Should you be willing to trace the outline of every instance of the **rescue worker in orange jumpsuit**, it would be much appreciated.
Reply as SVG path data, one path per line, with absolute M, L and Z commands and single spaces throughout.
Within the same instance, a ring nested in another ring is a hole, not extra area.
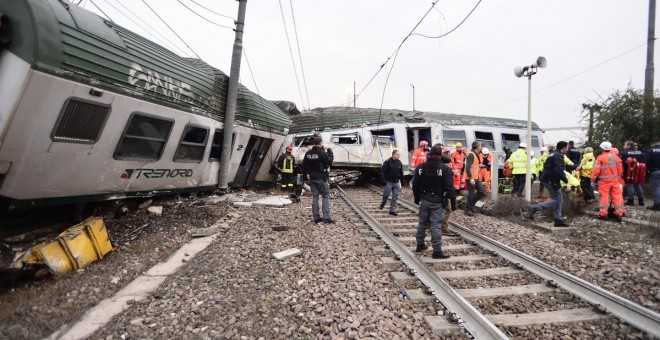
M 463 178 L 464 162 L 466 156 L 462 149 L 462 143 L 458 142 L 455 145 L 455 152 L 451 155 L 451 159 L 453 166 L 453 178 L 454 186 L 458 191 L 461 187 L 461 183 Z
M 427 161 L 428 149 L 428 141 L 421 140 L 418 148 L 414 150 L 410 163 L 409 167 L 409 171 L 412 173 L 417 167 Z
M 590 182 L 595 183 L 598 178 L 599 182 L 600 205 L 599 214 L 599 219 L 608 219 L 609 200 L 611 199 L 614 206 L 614 220 L 618 222 L 622 222 L 622 217 L 625 211 L 624 206 L 621 182 L 623 174 L 623 166 L 621 161 L 617 155 L 612 150 L 612 143 L 605 141 L 599 145 L 604 150 L 602 154 L 597 157 Z
M 491 192 L 491 172 L 492 154 L 490 154 L 488 148 L 483 148 L 480 155 L 480 161 L 481 167 L 480 174 L 480 178 L 484 184 L 486 192 Z

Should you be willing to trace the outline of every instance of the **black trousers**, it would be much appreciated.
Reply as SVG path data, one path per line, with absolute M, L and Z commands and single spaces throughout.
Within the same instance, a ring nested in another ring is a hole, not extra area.
M 596 198 L 595 197 L 594 190 L 591 185 L 591 179 L 592 178 L 588 177 L 581 176 L 580 186 L 583 192 L 583 197 L 585 201 L 591 200 Z
M 516 193 L 520 196 L 523 194 L 525 185 L 526 174 L 514 174 L 513 177 L 513 188 L 512 193 Z

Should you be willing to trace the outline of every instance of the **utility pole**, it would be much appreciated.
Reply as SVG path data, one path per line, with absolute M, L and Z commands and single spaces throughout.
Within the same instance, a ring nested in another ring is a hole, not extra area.
M 356 83 L 354 80 L 354 99 L 353 104 L 354 102 L 354 108 L 356 108 Z
M 654 65 L 653 61 L 654 55 L 654 42 L 655 22 L 656 0 L 649 0 L 649 11 L 648 28 L 647 51 L 647 57 L 645 75 L 645 82 L 644 95 L 646 102 L 645 109 L 649 109 L 649 102 L 653 100 L 654 80 Z
M 415 112 L 415 87 L 413 83 L 410 84 L 410 85 L 412 88 L 413 100 L 413 104 L 412 111 Z
M 239 8 L 235 32 L 235 40 L 233 48 L 228 89 L 224 124 L 223 129 L 223 140 L 222 153 L 218 175 L 218 187 L 221 192 L 228 192 L 228 182 L 230 161 L 232 150 L 232 144 L 238 87 L 238 81 L 240 74 L 240 67 L 242 55 L 242 38 L 244 30 L 245 17 L 247 0 L 238 0 L 239 4 Z

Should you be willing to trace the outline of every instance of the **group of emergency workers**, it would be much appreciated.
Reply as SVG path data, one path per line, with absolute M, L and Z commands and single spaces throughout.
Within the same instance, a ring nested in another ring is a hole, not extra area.
M 648 173 L 653 190 L 654 204 L 647 209 L 660 211 L 660 138 L 655 138 L 646 153 L 639 152 L 635 143 L 627 141 L 625 150 L 619 156 L 619 150 L 606 141 L 600 144 L 603 153 L 596 158 L 591 147 L 586 147 L 583 155 L 574 143 L 561 141 L 555 146 L 541 148 L 541 154 L 538 159 L 532 158 L 532 175 L 540 180 L 539 203 L 528 207 L 528 218 L 533 219 L 535 212 L 554 206 L 555 226 L 564 227 L 569 225 L 563 220 L 561 210 L 563 202 L 562 191 L 577 188 L 582 191 L 584 200 L 590 203 L 595 202 L 594 186 L 597 181 L 600 198 L 599 218 L 606 219 L 609 212 L 619 223 L 625 213 L 623 187 L 627 186 L 627 204 L 632 206 L 636 194 L 640 205 L 645 205 L 640 183 Z M 456 143 L 454 152 L 439 142 L 429 149 L 428 142 L 422 140 L 412 156 L 409 169 L 413 175 L 412 186 L 415 203 L 419 204 L 419 222 L 416 237 L 417 253 L 429 249 L 424 240 L 427 229 L 431 229 L 432 258 L 439 259 L 450 258 L 441 250 L 441 237 L 456 235 L 448 229 L 448 221 L 451 211 L 457 210 L 456 191 L 467 188 L 468 192 L 465 214 L 471 216 L 475 214 L 474 205 L 491 189 L 490 185 L 492 156 L 487 148 L 483 148 L 480 142 L 473 142 L 469 152 L 463 149 L 462 143 Z M 277 168 L 281 174 L 281 187 L 283 191 L 292 191 L 291 196 L 294 202 L 299 202 L 303 182 L 310 185 L 313 197 L 312 207 L 314 222 L 335 223 L 330 216 L 329 200 L 329 169 L 333 160 L 332 150 L 324 147 L 320 136 L 313 136 L 314 146 L 305 154 L 300 175 L 296 177 L 296 166 L 290 145 L 277 161 Z M 399 150 L 394 150 L 391 157 L 382 164 L 380 175 L 385 187 L 379 208 L 382 210 L 390 198 L 389 215 L 398 216 L 396 204 L 404 175 Z M 514 178 L 514 188 L 511 195 L 522 195 L 525 183 L 527 156 L 527 146 L 522 142 L 514 153 L 504 152 L 507 156 L 505 166 L 510 168 Z M 542 201 L 544 189 L 550 194 L 551 200 Z M 322 211 L 319 213 L 319 195 L 323 198 Z

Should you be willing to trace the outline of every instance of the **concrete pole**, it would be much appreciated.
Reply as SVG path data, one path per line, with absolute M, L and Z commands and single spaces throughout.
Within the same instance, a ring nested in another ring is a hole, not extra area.
M 647 57 L 645 73 L 645 83 L 644 94 L 645 100 L 649 101 L 653 99 L 654 81 L 654 40 L 655 22 L 656 0 L 649 0 L 649 10 L 648 27 L 647 50 Z M 645 107 L 649 105 L 645 105 Z
M 354 80 L 354 100 L 353 105 L 354 103 L 353 107 L 356 108 L 356 83 Z
M 499 182 L 499 156 L 497 151 L 491 151 L 492 156 L 491 169 L 491 199 L 496 202 L 498 198 Z
M 527 154 L 525 186 L 525 199 L 527 202 L 531 202 L 531 139 L 532 141 L 531 135 L 532 131 L 531 126 L 532 122 L 531 117 L 531 83 L 533 71 L 532 73 L 530 69 L 530 73 L 528 76 L 528 108 L 527 131 L 527 137 L 526 141 L 527 145 L 526 152 Z
M 232 140 L 234 128 L 234 124 L 238 87 L 238 81 L 240 74 L 240 67 L 242 55 L 242 38 L 244 30 L 245 17 L 247 0 L 238 0 L 239 4 L 239 8 L 235 32 L 235 41 L 233 47 L 232 57 L 227 97 L 227 101 L 223 131 L 223 140 L 222 153 L 218 176 L 218 188 L 223 192 L 228 191 L 228 182 L 230 161 L 232 150 Z

